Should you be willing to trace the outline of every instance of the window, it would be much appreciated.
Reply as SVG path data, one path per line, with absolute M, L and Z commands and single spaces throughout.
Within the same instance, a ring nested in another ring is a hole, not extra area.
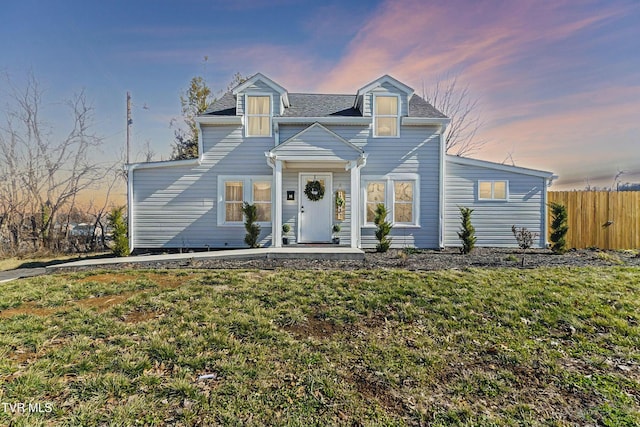
M 225 196 L 224 200 L 225 208 L 225 222 L 243 222 L 243 217 L 242 207 L 243 203 L 243 181 L 227 181 L 225 184 Z
M 271 182 L 267 181 L 255 181 L 253 184 L 253 201 L 257 209 L 258 222 L 271 222 Z
M 397 137 L 399 134 L 399 116 L 399 98 L 395 96 L 374 96 L 374 136 L 379 137 Z
M 364 198 L 363 204 L 365 209 L 364 216 L 363 225 L 368 227 L 374 225 L 375 211 L 378 204 L 383 203 L 387 207 L 388 213 L 387 221 L 391 221 L 394 227 L 415 227 L 419 226 L 419 177 L 415 174 L 408 173 L 404 174 L 391 174 L 383 177 L 369 178 L 363 178 Z
M 253 204 L 257 207 L 258 223 L 265 228 L 271 225 L 272 217 L 272 187 L 271 176 L 264 175 L 250 176 L 232 176 L 218 176 L 218 189 L 217 224 L 220 226 L 242 226 L 245 220 L 242 208 L 244 202 Z
M 414 181 L 394 181 L 394 223 L 402 223 L 413 224 L 414 222 L 413 212 L 414 194 Z
M 271 97 L 266 95 L 264 96 L 254 96 L 248 95 L 246 98 L 246 136 L 271 136 Z
M 384 181 L 380 182 L 368 182 L 366 189 L 366 223 L 373 223 L 375 216 L 375 211 L 378 204 L 381 203 L 385 204 L 385 195 L 386 191 L 385 186 L 386 183 Z
M 479 181 L 478 186 L 478 200 L 501 200 L 506 201 L 508 198 L 508 181 Z

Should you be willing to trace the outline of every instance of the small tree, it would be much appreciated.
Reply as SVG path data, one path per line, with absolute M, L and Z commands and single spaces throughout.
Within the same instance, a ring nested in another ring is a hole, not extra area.
M 258 238 L 260 233 L 260 227 L 257 223 L 257 208 L 254 204 L 250 204 L 245 202 L 242 207 L 245 218 L 245 223 L 246 235 L 244 240 L 247 245 L 251 248 L 257 248 L 260 246 L 258 242 Z
M 512 232 L 517 241 L 519 246 L 523 251 L 522 266 L 524 266 L 525 262 L 525 258 L 526 250 L 531 247 L 535 238 L 539 235 L 530 231 L 526 227 L 518 228 L 514 225 L 512 225 Z
M 387 252 L 390 247 L 391 243 L 391 239 L 387 237 L 390 233 L 392 228 L 391 223 L 387 219 L 388 213 L 387 209 L 384 204 L 380 203 L 376 206 L 374 222 L 377 227 L 375 234 L 376 238 L 379 242 L 376 247 L 377 252 Z
M 553 202 L 550 205 L 552 217 L 551 226 L 551 232 L 550 239 L 552 243 L 551 248 L 554 253 L 558 254 L 562 254 L 566 252 L 566 235 L 568 231 L 568 227 L 567 223 L 568 217 L 566 206 Z
M 473 249 L 477 240 L 475 236 L 475 229 L 471 222 L 471 214 L 473 211 L 473 209 L 463 207 L 459 207 L 461 217 L 461 230 L 457 233 L 462 243 L 461 253 L 466 254 L 470 253 Z
M 127 225 L 124 219 L 124 206 L 113 208 L 108 216 L 108 220 L 113 230 L 113 237 L 114 243 L 112 251 L 116 257 L 124 257 L 129 255 L 129 245 L 127 233 Z

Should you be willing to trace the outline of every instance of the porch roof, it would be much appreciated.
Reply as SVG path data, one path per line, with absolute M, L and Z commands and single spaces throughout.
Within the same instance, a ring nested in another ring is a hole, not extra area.
M 327 162 L 354 161 L 364 157 L 364 151 L 360 148 L 341 137 L 325 127 L 318 123 L 313 124 L 269 151 L 270 157 L 275 157 L 278 159 L 292 161 L 320 161 Z

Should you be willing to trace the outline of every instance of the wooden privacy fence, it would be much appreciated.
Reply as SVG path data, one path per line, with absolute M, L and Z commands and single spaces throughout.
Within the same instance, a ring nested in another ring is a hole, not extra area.
M 569 230 L 567 234 L 567 247 L 572 248 L 587 248 L 596 247 L 602 249 L 635 249 L 640 248 L 640 191 L 626 191 L 622 192 L 610 191 L 556 191 L 548 193 L 548 203 L 554 202 L 564 205 L 567 209 Z M 550 209 L 548 209 L 548 227 L 550 233 L 551 218 Z

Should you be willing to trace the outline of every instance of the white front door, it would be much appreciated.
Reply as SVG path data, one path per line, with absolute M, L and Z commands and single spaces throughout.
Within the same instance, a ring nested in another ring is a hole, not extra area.
M 332 233 L 332 202 L 333 198 L 332 189 L 332 175 L 329 173 L 301 173 L 299 177 L 299 237 L 298 241 L 302 243 L 323 243 L 331 241 Z M 305 193 L 306 184 L 315 180 L 319 181 L 322 185 L 325 191 L 322 199 L 314 201 L 310 200 Z

